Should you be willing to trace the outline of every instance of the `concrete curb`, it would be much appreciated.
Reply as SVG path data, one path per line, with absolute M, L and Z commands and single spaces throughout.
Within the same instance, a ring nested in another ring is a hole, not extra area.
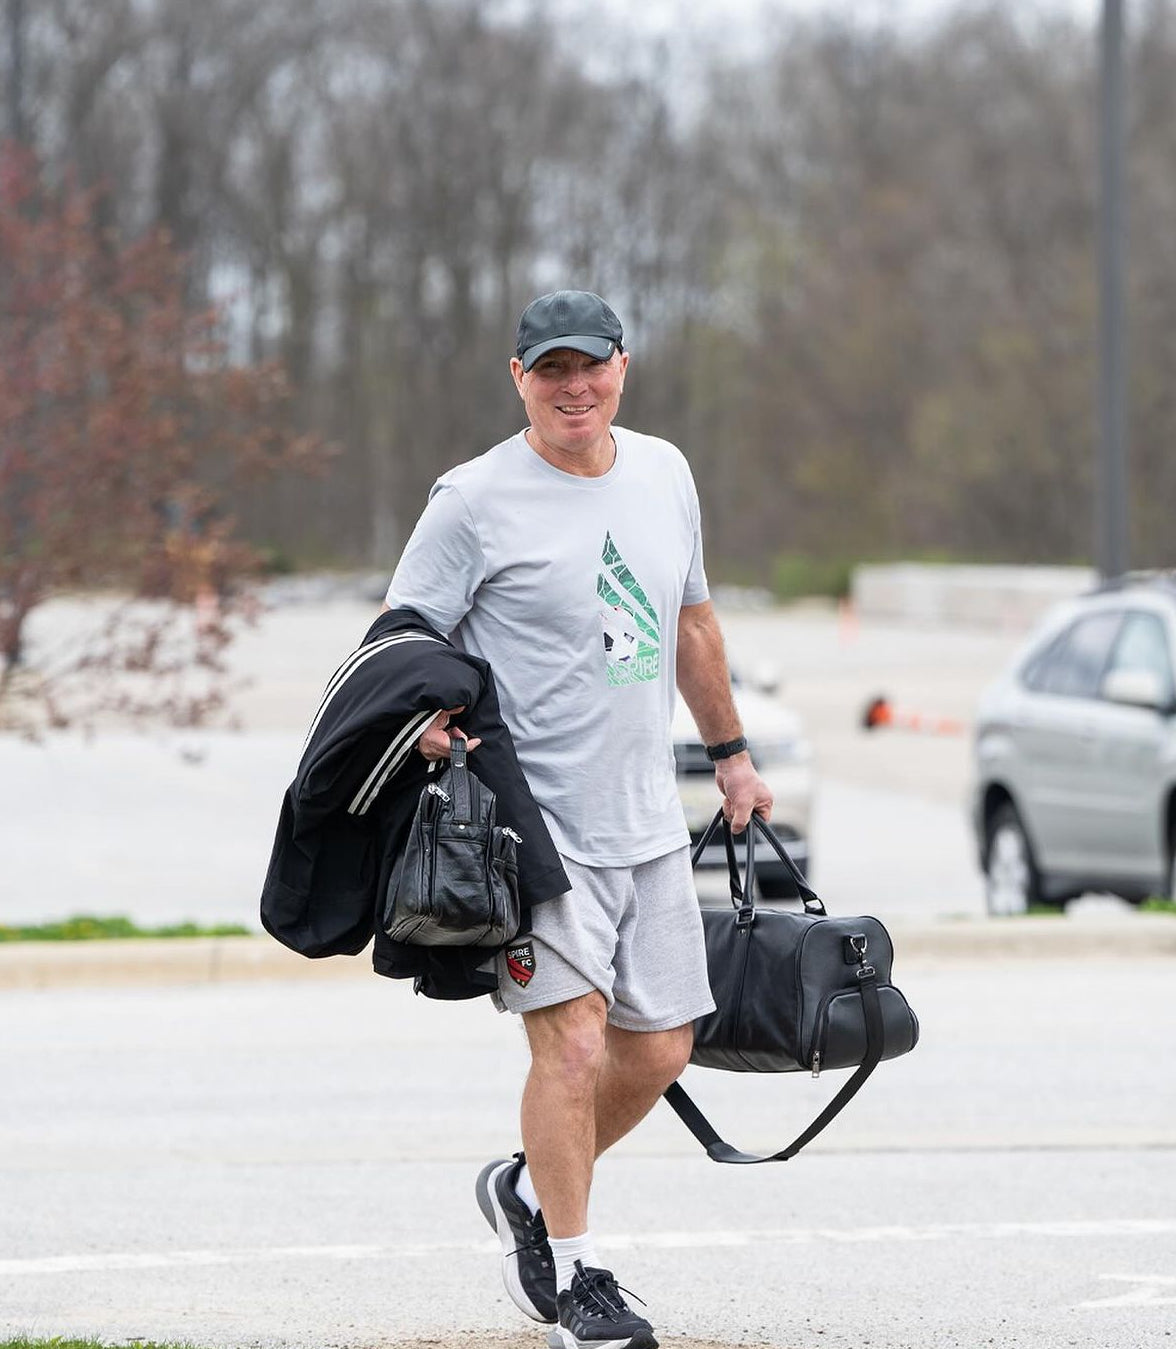
M 334 981 L 371 975 L 370 953 L 319 960 L 307 960 L 265 936 L 251 937 L 116 940 L 66 943 L 32 942 L 0 945 L 0 991 L 183 985 L 270 980 Z M 1035 959 L 1039 960 L 1176 958 L 1176 916 L 1126 913 L 1121 916 L 951 920 L 932 922 L 889 921 L 888 928 L 894 940 L 899 979 L 903 970 L 951 962 Z
M 908 923 L 897 919 L 887 924 L 895 945 L 897 963 L 923 965 L 945 961 L 982 961 L 1012 959 L 1048 960 L 1145 958 L 1154 957 L 1176 958 L 1176 915 L 1128 912 L 1074 917 L 1060 915 L 997 919 L 982 918 Z
M 181 985 L 266 980 L 299 980 L 330 981 L 372 974 L 370 954 L 309 961 L 266 936 L 246 937 L 106 940 L 75 942 L 27 942 L 0 945 L 0 990 Z

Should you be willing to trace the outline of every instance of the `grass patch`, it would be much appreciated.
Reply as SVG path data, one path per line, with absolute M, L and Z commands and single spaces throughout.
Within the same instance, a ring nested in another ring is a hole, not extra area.
M 780 554 L 773 560 L 770 576 L 770 587 L 777 600 L 786 601 L 812 597 L 844 598 L 849 595 L 854 563 L 849 561 L 819 559 L 803 554 Z
M 0 1349 L 195 1349 L 190 1342 L 172 1342 L 167 1344 L 139 1339 L 134 1339 L 124 1346 L 112 1346 L 97 1340 L 59 1337 L 41 1338 L 18 1337 L 0 1340 Z
M 80 914 L 57 922 L 32 925 L 0 925 L 0 942 L 64 942 L 140 938 L 173 938 L 243 936 L 251 935 L 250 929 L 238 924 L 201 925 L 191 922 L 149 928 L 140 926 L 124 916 L 103 917 Z M 60 1349 L 74 1349 L 74 1341 L 62 1341 Z M 9 1349 L 10 1342 L 0 1341 L 0 1349 Z
M 1143 901 L 1140 907 L 1142 912 L 1170 914 L 1176 914 L 1176 902 L 1170 899 L 1157 897 L 1149 897 Z

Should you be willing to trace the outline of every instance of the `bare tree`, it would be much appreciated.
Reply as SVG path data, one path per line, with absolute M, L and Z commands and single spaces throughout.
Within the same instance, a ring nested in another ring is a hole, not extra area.
M 637 361 L 624 415 L 635 425 L 677 438 L 691 458 L 706 505 L 713 568 L 761 578 L 784 551 L 847 558 L 915 551 L 1066 560 L 1089 551 L 1093 420 L 1093 34 L 1075 20 L 970 3 L 916 28 L 843 17 L 764 28 L 758 49 L 734 56 L 722 46 L 639 48 L 594 14 L 591 51 L 569 38 L 550 7 L 518 0 L 118 0 L 50 0 L 25 12 L 27 132 L 60 177 L 72 161 L 86 183 L 108 181 L 107 222 L 131 233 L 161 223 L 190 257 L 190 301 L 214 294 L 226 303 L 236 360 L 285 362 L 299 426 L 320 428 L 344 446 L 338 472 L 324 485 L 288 481 L 236 497 L 249 536 L 299 559 L 392 562 L 435 474 L 518 427 L 520 413 L 504 367 L 517 309 L 537 291 L 565 283 L 606 291 L 625 312 Z M 1140 557 L 1166 554 L 1165 486 L 1176 487 L 1170 382 L 1176 298 L 1171 235 L 1176 5 L 1148 0 L 1133 25 L 1133 433 Z
M 235 537 L 225 499 L 239 480 L 314 456 L 317 447 L 291 435 L 285 420 L 286 386 L 276 368 L 235 368 L 225 363 L 214 314 L 187 309 L 182 263 L 159 232 L 125 245 L 97 226 L 95 190 L 45 188 L 28 154 L 6 149 L 0 162 L 0 563 L 0 727 L 34 732 L 112 710 L 138 718 L 154 714 L 186 724 L 200 721 L 221 705 L 220 656 L 230 636 L 225 622 L 249 604 L 239 582 L 255 568 L 254 552 Z M 48 657 L 43 646 L 32 660 L 25 642 L 29 617 L 52 596 L 79 586 L 149 598 L 151 605 L 105 605 L 83 636 L 68 634 Z

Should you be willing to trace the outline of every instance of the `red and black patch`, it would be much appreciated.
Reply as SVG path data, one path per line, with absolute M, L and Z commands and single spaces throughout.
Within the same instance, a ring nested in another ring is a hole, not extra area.
M 513 981 L 521 987 L 526 987 L 534 975 L 536 962 L 532 941 L 522 942 L 506 947 L 505 956 L 508 971 Z

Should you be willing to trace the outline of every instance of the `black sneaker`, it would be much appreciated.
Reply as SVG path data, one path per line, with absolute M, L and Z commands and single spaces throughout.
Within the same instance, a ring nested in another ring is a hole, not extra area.
M 558 1293 L 558 1324 L 548 1334 L 549 1349 L 658 1349 L 651 1324 L 628 1307 L 611 1271 L 584 1266 L 577 1260 L 571 1288 Z
M 539 1322 L 550 1324 L 557 1320 L 554 1262 L 542 1213 L 533 1214 L 517 1194 L 515 1184 L 525 1160 L 521 1152 L 512 1160 L 497 1160 L 488 1164 L 477 1177 L 476 1196 L 483 1215 L 499 1237 L 503 1253 L 502 1269 L 505 1286 L 512 1300 L 526 1315 Z

